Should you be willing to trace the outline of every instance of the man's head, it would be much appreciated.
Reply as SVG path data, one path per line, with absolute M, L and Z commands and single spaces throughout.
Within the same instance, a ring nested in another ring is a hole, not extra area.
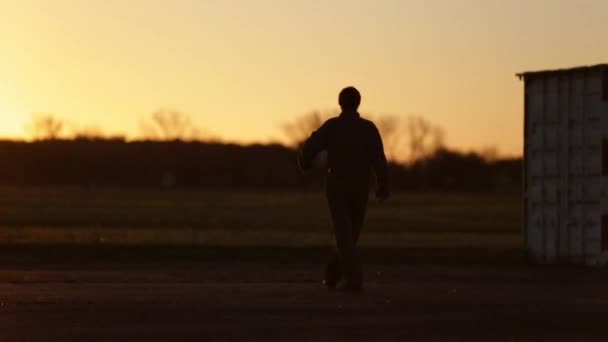
M 339 103 L 343 111 L 356 111 L 360 104 L 361 100 L 361 96 L 358 90 L 352 86 L 343 89 L 339 95 Z

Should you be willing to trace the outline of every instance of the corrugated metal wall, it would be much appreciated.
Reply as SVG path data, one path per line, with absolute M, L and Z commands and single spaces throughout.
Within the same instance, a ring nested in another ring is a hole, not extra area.
M 608 213 L 608 203 L 605 198 L 603 172 L 603 143 L 608 134 L 608 102 L 606 98 L 608 79 L 606 68 L 596 68 L 525 75 L 525 179 L 524 228 L 528 253 L 534 260 L 545 263 L 567 262 L 571 263 L 594 262 L 603 251 L 603 228 L 602 217 Z

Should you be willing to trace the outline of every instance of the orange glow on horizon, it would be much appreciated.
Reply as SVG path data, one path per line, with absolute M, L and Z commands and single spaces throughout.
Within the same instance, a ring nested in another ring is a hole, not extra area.
M 363 93 L 362 113 L 420 115 L 445 128 L 447 146 L 467 150 L 496 146 L 503 155 L 519 155 L 522 147 L 523 86 L 515 76 L 515 72 L 608 62 L 608 46 L 596 42 L 608 32 L 603 13 L 608 13 L 608 2 L 601 0 L 486 1 L 482 0 L 445 1 L 437 0 L 337 0 L 309 3 L 237 0 L 232 2 L 187 0 L 170 1 L 66 0 L 43 2 L 28 0 L 9 0 L 0 4 L 3 17 L 0 27 L 0 137 L 29 138 L 25 128 L 34 112 L 54 113 L 71 127 L 98 127 L 107 134 L 122 134 L 132 139 L 141 136 L 141 122 L 162 107 L 189 113 L 195 125 L 208 134 L 241 143 L 283 141 L 281 125 L 310 110 L 336 108 L 339 89 L 352 84 Z

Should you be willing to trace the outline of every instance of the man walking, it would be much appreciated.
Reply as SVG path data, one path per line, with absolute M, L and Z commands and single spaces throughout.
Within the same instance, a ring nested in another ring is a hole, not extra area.
M 357 110 L 361 100 L 360 92 L 353 87 L 347 87 L 340 92 L 339 101 L 342 111 L 339 116 L 329 119 L 306 140 L 299 154 L 299 163 L 302 170 L 310 169 L 314 158 L 320 151 L 327 150 L 328 172 L 326 182 L 326 194 L 334 228 L 337 248 L 337 252 L 327 265 L 324 283 L 330 289 L 347 292 L 360 291 L 362 287 L 361 265 L 356 250 L 356 245 L 364 219 L 368 198 L 371 169 L 375 171 L 378 186 L 376 193 L 377 200 L 384 201 L 389 197 L 387 164 L 380 135 L 373 122 L 361 118 Z

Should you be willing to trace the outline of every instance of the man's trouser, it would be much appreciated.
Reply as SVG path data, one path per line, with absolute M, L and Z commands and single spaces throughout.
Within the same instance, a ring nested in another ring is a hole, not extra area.
M 356 245 L 358 240 L 365 216 L 368 199 L 368 189 L 356 191 L 335 190 L 328 187 L 326 194 L 332 219 L 336 241 L 337 251 L 328 263 L 326 271 L 326 281 L 335 283 L 342 278 L 348 282 L 359 284 L 362 282 L 361 266 L 356 249 Z

